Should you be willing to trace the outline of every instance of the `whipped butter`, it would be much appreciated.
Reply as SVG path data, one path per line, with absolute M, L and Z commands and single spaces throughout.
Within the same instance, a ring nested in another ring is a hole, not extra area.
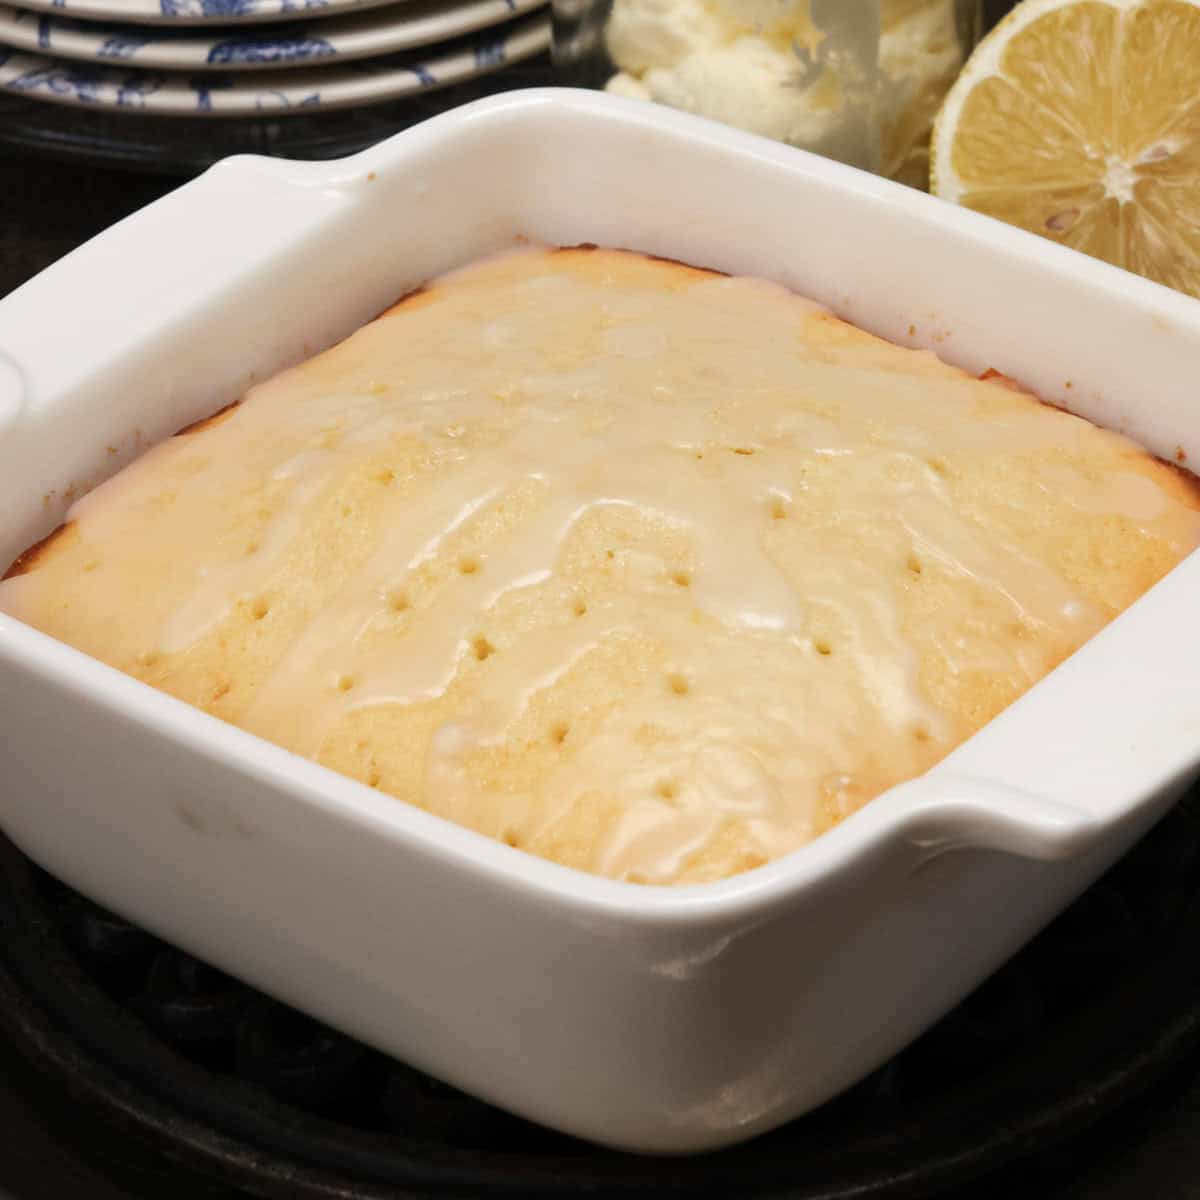
M 924 770 L 1072 651 L 1197 543 L 1200 527 L 1188 487 L 1128 442 L 998 385 L 973 381 L 934 357 L 874 340 L 782 288 L 610 251 L 522 251 L 477 264 L 439 280 L 337 347 L 260 386 L 208 428 L 166 441 L 75 505 L 66 531 L 27 572 L 0 584 L 0 607 L 151 683 L 285 747 L 514 846 L 621 880 L 664 883 L 715 878 L 752 867 L 797 848 L 889 786 Z
M 606 49 L 617 70 L 606 87 L 612 93 L 661 103 L 923 186 L 927 169 L 927 146 L 934 115 L 966 56 L 957 14 L 962 0 L 615 0 L 606 29 Z

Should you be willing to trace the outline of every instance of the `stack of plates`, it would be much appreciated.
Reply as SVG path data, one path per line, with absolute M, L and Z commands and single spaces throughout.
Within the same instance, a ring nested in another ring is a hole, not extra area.
M 118 115 L 275 118 L 290 113 L 301 116 L 418 96 L 437 88 L 481 78 L 546 51 L 551 35 L 545 0 L 5 0 L 0 5 L 0 92 Z

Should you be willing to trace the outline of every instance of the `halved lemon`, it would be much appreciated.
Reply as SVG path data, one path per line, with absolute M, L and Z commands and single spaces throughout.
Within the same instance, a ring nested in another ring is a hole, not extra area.
M 979 45 L 945 100 L 933 133 L 930 189 L 938 196 L 981 211 L 1193 295 L 1200 295 L 1200 0 L 1023 0 Z

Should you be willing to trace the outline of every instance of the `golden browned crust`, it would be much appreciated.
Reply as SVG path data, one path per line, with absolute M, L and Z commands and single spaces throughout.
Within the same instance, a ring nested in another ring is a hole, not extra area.
M 372 320 L 379 320 L 403 308 L 415 308 L 429 302 L 434 298 L 434 293 L 427 281 L 406 292 L 378 313 Z
M 686 272 L 728 278 L 728 272 L 706 267 L 699 267 L 670 256 L 655 254 L 643 251 L 637 251 L 622 248 L 615 252 L 623 254 L 635 254 L 644 259 L 680 268 Z M 596 243 L 583 242 L 572 245 L 555 247 L 551 252 L 557 255 L 595 252 L 601 249 Z
M 729 273 L 712 268 L 698 267 L 668 256 L 653 254 L 645 254 L 642 256 L 653 261 L 668 264 L 689 271 L 720 278 L 730 278 Z
M 1023 395 L 1028 395 L 1035 399 L 1040 399 L 1012 377 L 993 368 L 989 368 L 979 375 L 979 379 L 984 382 L 991 382 Z
M 19 555 L 0 578 L 0 580 L 5 580 L 23 575 L 31 571 L 63 540 L 73 535 L 74 526 L 71 521 L 58 526 L 55 530 L 29 547 Z
M 1182 447 L 1176 447 L 1174 460 L 1150 454 L 1147 450 L 1138 452 L 1167 470 L 1165 476 L 1157 475 L 1158 482 L 1175 498 L 1200 511 L 1200 478 L 1183 465 L 1188 457 Z M 988 368 L 977 377 L 981 380 L 1017 393 L 1045 407 L 1059 411 L 1064 411 L 1061 407 L 1048 401 L 1010 376 L 993 368 Z
M 0 577 L 0 581 L 11 579 L 28 573 L 48 559 L 53 551 L 60 549 L 74 536 L 74 522 L 68 521 L 61 524 L 50 533 L 27 548 L 14 560 Z M 226 420 L 243 401 L 239 399 L 224 406 L 212 414 L 187 425 L 180 429 L 175 436 L 187 436 L 197 434 Z M 70 498 L 71 488 L 66 495 Z
M 1181 464 L 1187 459 L 1185 454 L 1183 458 L 1177 462 L 1156 456 L 1156 461 L 1167 470 L 1168 476 L 1176 486 L 1168 489 L 1195 508 L 1200 509 L 1200 478 Z
M 191 423 L 178 430 L 175 436 L 180 437 L 198 433 L 207 428 L 211 428 L 227 418 L 242 403 L 242 399 L 237 399 L 208 416 Z

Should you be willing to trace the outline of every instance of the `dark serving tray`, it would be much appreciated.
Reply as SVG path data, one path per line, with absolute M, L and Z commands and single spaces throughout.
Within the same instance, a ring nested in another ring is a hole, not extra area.
M 888 1200 L 929 1196 L 968 1184 L 971 1200 L 1037 1194 L 997 1169 L 1050 1171 L 1067 1180 L 1081 1168 L 1075 1155 L 1104 1156 L 1106 1114 L 1127 1126 L 1144 1111 L 1133 1103 L 1200 1045 L 1200 799 L 1193 793 L 1077 903 L 930 1032 L 857 1087 L 815 1112 L 738 1148 L 690 1158 L 643 1158 L 602 1150 L 501 1113 L 286 1008 L 92 904 L 34 867 L 12 844 L 0 839 L 0 1028 L 44 1083 L 59 1089 L 116 1136 L 118 1168 L 137 1165 L 122 1197 L 252 1194 L 289 1200 L 539 1197 L 563 1195 Z M 1101 1122 L 1086 1151 L 1077 1150 L 1080 1132 Z

